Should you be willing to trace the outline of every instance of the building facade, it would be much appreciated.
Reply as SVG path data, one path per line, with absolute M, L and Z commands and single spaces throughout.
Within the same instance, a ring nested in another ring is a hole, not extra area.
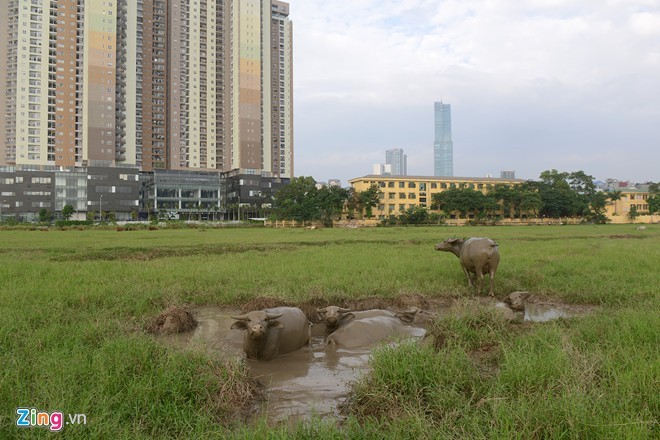
M 391 165 L 391 175 L 396 176 L 407 176 L 407 155 L 403 153 L 403 149 L 396 148 L 386 150 L 386 164 Z
M 631 186 L 632 187 L 619 188 L 615 190 L 620 192 L 618 200 L 612 200 L 607 203 L 605 214 L 612 222 L 618 223 L 630 221 L 630 215 L 631 211 L 635 212 L 637 216 L 656 214 L 649 211 L 649 199 L 650 195 L 648 185 L 639 185 L 639 188 Z
M 229 172 L 189 170 L 154 170 L 150 172 L 140 172 L 137 167 L 109 167 L 103 166 L 73 167 L 0 166 L 0 221 L 11 218 L 21 221 L 36 221 L 39 217 L 39 212 L 43 210 L 55 218 L 60 218 L 65 204 L 74 207 L 73 219 L 99 218 L 99 214 L 103 211 L 103 218 L 111 217 L 121 221 L 137 219 L 145 220 L 151 216 L 158 216 L 164 219 L 201 220 L 233 220 L 264 216 L 269 210 L 273 195 L 291 180 L 265 173 L 253 174 L 251 170 L 233 170 Z
M 131 213 L 139 211 L 139 172 L 137 168 L 125 168 L 98 166 L 73 168 L 18 165 L 18 166 L 0 166 L 0 196 L 1 214 L 4 219 L 11 217 L 21 221 L 32 221 L 37 220 L 41 209 L 56 217 L 67 204 L 74 208 L 73 219 L 84 220 L 89 215 L 98 217 L 100 212 L 112 213 L 118 221 L 131 219 Z
M 404 213 L 408 208 L 420 206 L 430 208 L 432 204 L 433 195 L 451 188 L 469 188 L 485 192 L 497 185 L 517 185 L 526 181 L 519 179 L 477 178 L 463 177 L 394 176 L 369 175 L 349 180 L 352 187 L 358 192 L 365 191 L 375 184 L 380 188 L 381 192 L 380 204 L 372 211 L 378 219 L 384 219 L 393 216 L 398 216 Z
M 441 101 L 435 103 L 434 113 L 435 127 L 434 156 L 434 176 L 452 177 L 454 175 L 453 168 L 453 146 L 451 130 L 451 109 L 450 104 L 445 104 Z
M 293 176 L 292 24 L 289 18 L 289 4 L 275 0 L 9 0 L 0 14 L 0 25 L 7 29 L 7 38 L 0 39 L 0 109 L 3 115 L 0 148 L 0 165 L 85 167 L 92 163 L 103 166 L 136 166 L 145 171 L 162 170 L 228 171 L 241 168 L 288 178 Z

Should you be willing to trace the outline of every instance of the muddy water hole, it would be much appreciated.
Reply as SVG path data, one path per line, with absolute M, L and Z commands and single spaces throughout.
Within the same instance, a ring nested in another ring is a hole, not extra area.
M 269 361 L 246 359 L 250 373 L 265 389 L 265 398 L 251 417 L 256 421 L 264 418 L 270 423 L 294 423 L 314 417 L 339 420 L 343 419 L 342 404 L 349 396 L 351 384 L 368 371 L 369 359 L 373 349 L 382 344 L 396 344 L 403 339 L 422 339 L 433 319 L 425 322 L 406 324 L 406 332 L 395 340 L 380 341 L 376 344 L 354 348 L 338 347 L 325 342 L 326 335 L 323 323 L 311 322 L 311 339 L 307 346 Z M 178 333 L 165 332 L 156 337 L 160 342 L 176 349 L 203 351 L 211 358 L 222 360 L 244 359 L 243 342 L 245 331 L 230 329 L 235 320 L 231 317 L 253 310 L 277 306 L 282 304 L 264 304 L 259 308 L 253 308 L 255 304 L 247 304 L 240 308 L 232 308 L 217 306 L 204 306 L 187 309 L 197 323 L 194 329 Z M 491 298 L 480 297 L 460 300 L 445 299 L 438 301 L 416 298 L 414 306 L 421 305 L 437 319 L 468 312 L 476 307 L 492 307 L 503 312 L 508 319 L 536 323 L 579 316 L 593 311 L 596 306 L 565 304 L 555 301 L 527 301 L 524 311 L 513 312 L 505 303 Z M 386 308 L 383 301 L 374 301 L 375 307 L 398 311 L 403 309 L 401 301 Z M 313 308 L 304 311 L 309 317 Z M 364 304 L 354 310 L 365 310 Z

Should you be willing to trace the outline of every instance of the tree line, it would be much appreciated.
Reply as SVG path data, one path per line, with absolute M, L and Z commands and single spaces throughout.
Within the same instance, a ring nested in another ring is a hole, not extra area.
M 604 192 L 596 188 L 593 177 L 582 171 L 570 172 L 560 172 L 554 169 L 542 172 L 538 180 L 532 180 L 516 185 L 495 184 L 487 187 L 486 193 L 469 187 L 449 188 L 433 195 L 430 210 L 422 206 L 412 206 L 398 216 L 388 218 L 389 223 L 412 224 L 437 223 L 444 215 L 481 220 L 503 218 L 544 217 L 548 218 L 579 217 L 595 223 L 606 222 L 605 210 L 608 202 L 617 200 L 622 196 L 620 191 Z M 371 218 L 375 207 L 381 204 L 382 191 L 376 183 L 364 191 L 357 191 L 353 188 L 343 188 L 336 186 L 325 186 L 317 189 L 315 180 L 311 177 L 292 178 L 290 184 L 280 189 L 274 196 L 272 218 L 278 220 L 292 220 L 303 222 L 321 221 L 328 226 L 345 212 L 349 219 L 356 215 Z M 657 212 L 660 208 L 659 183 L 651 183 L 648 202 L 650 212 Z

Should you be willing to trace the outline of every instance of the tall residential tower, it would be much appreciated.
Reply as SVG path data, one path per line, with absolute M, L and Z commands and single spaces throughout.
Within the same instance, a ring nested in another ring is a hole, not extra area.
M 230 170 L 240 168 L 252 173 L 268 173 L 280 177 L 293 177 L 292 27 L 287 3 L 275 0 L 10 0 L 0 13 L 0 25 L 7 37 L 0 39 L 0 90 L 2 118 L 0 149 L 0 164 L 22 165 L 97 166 L 134 165 L 145 171 L 164 169 Z
M 453 177 L 453 145 L 451 133 L 451 109 L 449 104 L 444 104 L 441 102 L 435 102 L 435 131 L 434 154 L 434 176 Z

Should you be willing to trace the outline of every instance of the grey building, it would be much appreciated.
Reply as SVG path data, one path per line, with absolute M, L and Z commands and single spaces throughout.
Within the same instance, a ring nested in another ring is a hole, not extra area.
M 394 148 L 392 149 L 386 150 L 386 164 L 391 165 L 391 170 L 390 175 L 395 176 L 407 176 L 407 155 L 404 154 L 403 149 L 399 148 Z
M 226 180 L 221 172 L 212 172 L 181 170 L 155 170 L 151 173 L 142 173 L 141 178 L 140 210 L 142 218 L 147 217 L 149 213 L 155 213 L 170 219 L 222 219 L 225 211 L 225 186 Z
M 73 219 L 85 219 L 88 213 L 98 214 L 101 210 L 108 216 L 111 212 L 117 220 L 128 220 L 131 216 L 131 212 L 139 210 L 139 185 L 137 168 L 90 167 L 70 168 L 51 166 L 20 165 L 0 167 L 0 204 L 2 218 L 12 217 L 20 221 L 36 221 L 42 208 L 55 217 L 60 217 L 65 204 L 74 207 Z
M 445 104 L 441 101 L 435 103 L 435 130 L 434 153 L 434 176 L 449 177 L 453 177 L 453 145 L 451 131 L 451 111 L 450 104 Z
M 515 170 L 504 170 L 500 172 L 500 177 L 504 179 L 515 179 Z
M 236 219 L 263 218 L 267 216 L 272 206 L 272 198 L 279 189 L 290 182 L 290 178 L 281 178 L 265 172 L 258 174 L 247 172 L 249 170 L 235 170 L 225 174 L 226 180 L 227 219 L 235 220 Z
M 168 219 L 221 220 L 257 217 L 265 217 L 270 209 L 273 195 L 281 187 L 289 183 L 290 179 L 277 177 L 267 172 L 256 174 L 249 170 L 234 170 L 230 172 L 179 170 L 155 170 L 151 172 L 139 172 L 138 168 L 121 168 L 102 166 L 77 167 L 33 166 L 0 166 L 0 217 L 6 219 L 11 217 L 21 221 L 38 221 L 40 211 L 44 209 L 55 218 L 60 218 L 64 206 L 71 205 L 74 209 L 73 220 L 83 220 L 90 216 L 98 219 L 102 210 L 104 218 L 112 217 L 117 220 L 146 219 L 152 214 Z

